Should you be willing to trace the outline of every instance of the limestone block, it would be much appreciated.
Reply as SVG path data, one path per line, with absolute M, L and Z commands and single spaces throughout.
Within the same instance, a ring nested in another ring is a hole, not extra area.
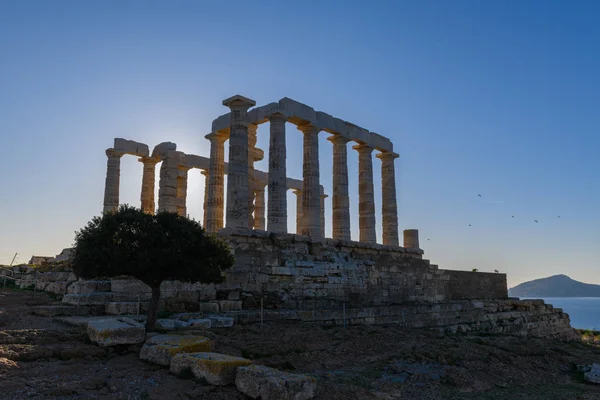
M 138 311 L 138 302 L 107 302 L 105 305 L 105 313 L 111 315 L 136 315 Z M 149 302 L 140 302 L 139 307 L 141 313 L 147 312 L 149 306 Z
M 234 323 L 234 319 L 230 317 L 219 316 L 215 315 L 209 315 L 209 317 L 208 317 L 211 321 L 211 328 L 228 327 L 232 327 Z
M 289 121 L 297 125 L 302 125 L 308 123 L 315 126 L 318 126 L 318 122 L 317 115 L 314 109 L 309 106 L 286 97 L 279 101 L 279 112 L 289 117 Z
M 236 370 L 240 367 L 251 365 L 251 361 L 245 358 L 235 357 L 223 354 L 206 352 L 200 352 L 198 353 L 178 354 L 173 357 L 171 361 L 170 371 L 175 374 L 180 375 L 185 369 L 190 369 L 194 376 L 199 379 L 205 379 L 209 384 L 216 385 L 225 385 L 233 383 L 235 379 Z
M 370 138 L 371 146 L 375 148 L 380 151 L 384 151 L 393 152 L 393 145 L 391 141 L 387 138 L 383 136 L 373 132 L 370 132 Z
M 219 312 L 236 311 L 240 311 L 242 308 L 242 301 L 236 300 L 217 300 L 216 303 L 218 303 L 219 307 Z
M 348 131 L 348 136 L 355 141 L 361 142 L 371 147 L 371 136 L 368 130 L 365 129 L 349 122 L 346 122 L 347 127 Z
M 88 294 L 94 292 L 107 292 L 111 291 L 111 280 L 80 280 L 70 284 L 67 289 L 67 294 Z
M 116 293 L 127 293 L 131 294 L 146 293 L 151 293 L 151 288 L 139 280 L 131 278 L 132 279 L 111 279 L 111 286 L 110 291 Z
M 111 318 L 92 320 L 89 321 L 87 327 L 87 333 L 91 341 L 102 347 L 112 346 L 122 344 L 136 344 L 144 342 L 145 338 L 145 330 L 144 325 L 129 318 L 122 318 Z
M 82 294 L 67 294 L 62 298 L 62 302 L 67 304 L 78 305 L 103 305 L 112 300 L 112 293 L 108 292 L 92 292 L 94 293 Z
M 157 319 L 155 323 L 155 326 L 160 329 L 164 330 L 171 331 L 176 329 L 175 324 L 176 320 L 172 319 Z
M 62 281 L 58 282 L 52 282 L 47 285 L 44 290 L 47 292 L 58 294 L 65 294 L 67 291 L 68 282 L 66 281 Z
M 300 400 L 305 400 L 315 398 L 317 379 L 305 375 L 285 373 L 272 368 L 260 365 L 250 365 L 250 366 L 238 368 L 235 381 L 236 387 L 239 391 L 254 399 L 269 400 L 289 399 Z
M 252 110 L 248 112 L 248 117 L 250 122 L 254 124 L 261 124 L 268 121 L 270 116 L 279 112 L 279 107 L 278 103 L 274 102 L 263 106 L 253 108 Z M 226 122 L 229 124 L 229 121 Z
M 231 117 L 229 112 L 216 118 L 212 123 L 212 132 L 216 132 L 227 131 L 229 130 L 230 123 L 230 119 Z
M 191 319 L 188 321 L 191 325 L 190 326 L 194 328 L 202 328 L 209 329 L 212 327 L 212 323 L 211 319 L 207 319 L 201 318 L 203 319 Z
M 136 156 L 143 157 L 148 157 L 150 154 L 148 145 L 130 140 L 119 138 L 114 138 L 114 149 L 119 152 Z
M 182 335 L 175 335 L 166 334 L 151 337 L 143 346 L 138 357 L 142 360 L 161 365 L 170 365 L 171 360 L 176 354 L 185 353 L 210 352 L 212 349 L 212 344 L 210 340 L 202 336 Z

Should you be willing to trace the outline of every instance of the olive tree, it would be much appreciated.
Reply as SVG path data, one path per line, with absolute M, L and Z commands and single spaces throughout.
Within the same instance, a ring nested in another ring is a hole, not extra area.
M 133 276 L 148 285 L 152 291 L 146 328 L 151 331 L 155 325 L 161 283 L 166 280 L 175 280 L 206 283 L 218 283 L 224 281 L 224 272 L 234 264 L 234 258 L 226 242 L 214 235 L 207 234 L 198 222 L 169 212 L 160 212 L 155 215 L 145 213 L 134 207 L 123 205 L 118 210 L 95 217 L 76 234 L 72 260 L 72 266 L 75 274 L 86 279 L 124 275 Z

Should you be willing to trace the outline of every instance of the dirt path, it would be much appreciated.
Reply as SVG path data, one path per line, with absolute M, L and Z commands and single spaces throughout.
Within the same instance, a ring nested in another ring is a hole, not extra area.
M 216 342 L 214 351 L 251 358 L 257 363 L 264 364 L 286 371 L 311 374 L 318 378 L 318 399 L 570 399 L 600 399 L 600 387 L 583 383 L 574 370 L 574 365 L 600 362 L 600 349 L 583 344 L 509 337 L 467 336 L 442 337 L 423 331 L 406 332 L 396 327 L 374 326 L 370 327 L 330 328 L 294 323 L 271 323 L 261 329 L 259 325 L 237 326 L 232 329 L 214 329 L 204 333 Z M 184 380 L 171 375 L 168 370 L 139 361 L 137 357 L 139 346 L 108 350 L 86 343 L 84 330 L 30 314 L 33 306 L 52 303 L 51 298 L 39 293 L 34 297 L 28 292 L 0 290 L 0 399 L 247 399 L 233 387 L 216 387 L 192 380 Z

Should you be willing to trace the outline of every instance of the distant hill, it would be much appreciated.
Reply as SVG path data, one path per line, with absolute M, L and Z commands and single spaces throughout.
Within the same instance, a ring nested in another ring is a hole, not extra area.
M 510 297 L 600 297 L 600 285 L 594 284 L 589 284 L 573 280 L 567 276 L 562 274 L 534 280 L 520 284 L 508 290 Z

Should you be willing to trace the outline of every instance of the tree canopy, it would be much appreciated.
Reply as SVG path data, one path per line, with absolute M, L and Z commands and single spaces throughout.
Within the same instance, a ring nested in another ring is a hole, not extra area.
M 86 226 L 76 233 L 72 261 L 73 270 L 77 275 L 86 279 L 124 275 L 130 275 L 142 281 L 153 289 L 153 298 L 151 302 L 147 328 L 152 329 L 158 301 L 160 284 L 165 280 L 175 280 L 206 283 L 218 283 L 224 281 L 224 272 L 234 264 L 234 258 L 226 242 L 214 235 L 207 234 L 199 223 L 174 213 L 160 212 L 155 215 L 145 213 L 134 207 L 123 205 L 116 211 L 108 213 L 93 218 Z

